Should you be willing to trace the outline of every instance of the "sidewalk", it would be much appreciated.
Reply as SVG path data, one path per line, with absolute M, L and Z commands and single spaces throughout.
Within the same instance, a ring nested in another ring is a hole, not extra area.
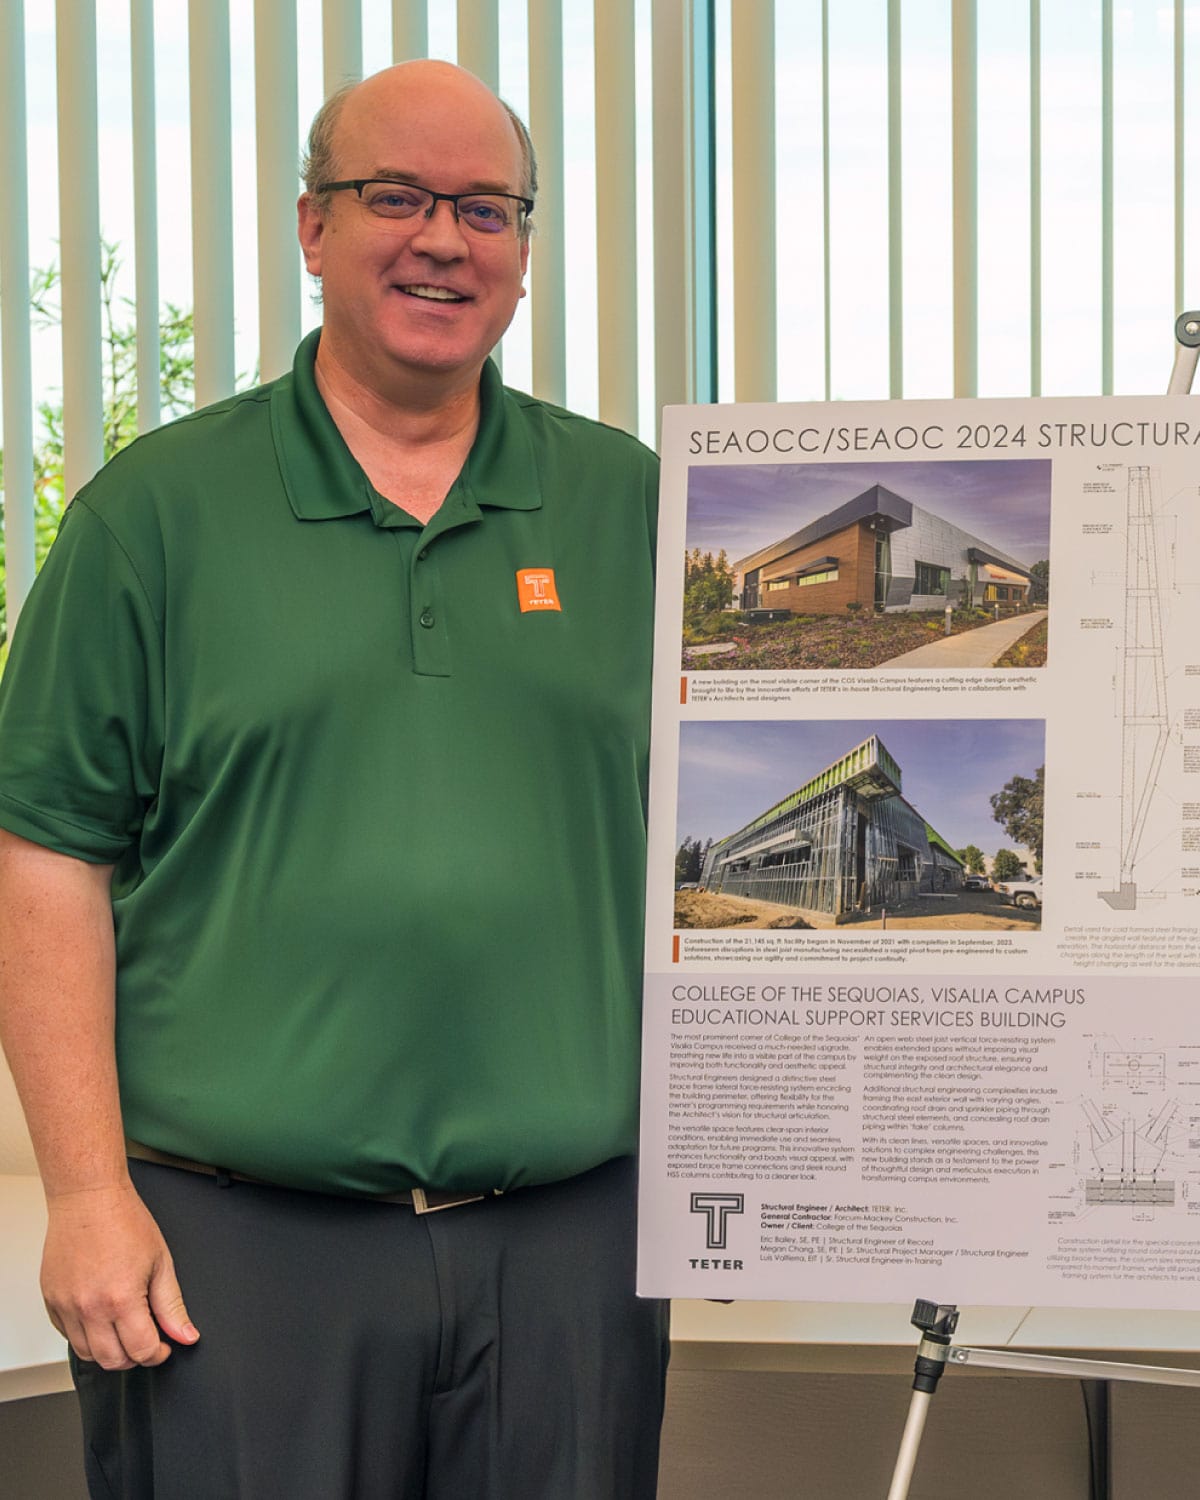
M 881 663 L 879 669 L 904 667 L 947 668 L 992 666 L 1006 650 L 1046 617 L 1046 610 L 1041 610 L 1012 617 L 956 635 L 941 638 Z

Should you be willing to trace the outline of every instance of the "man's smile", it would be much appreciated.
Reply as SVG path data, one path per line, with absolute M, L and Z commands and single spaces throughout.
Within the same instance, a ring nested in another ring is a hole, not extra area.
M 399 285 L 398 290 L 408 295 L 429 300 L 452 302 L 462 302 L 470 299 L 448 288 L 438 286 L 419 284 Z

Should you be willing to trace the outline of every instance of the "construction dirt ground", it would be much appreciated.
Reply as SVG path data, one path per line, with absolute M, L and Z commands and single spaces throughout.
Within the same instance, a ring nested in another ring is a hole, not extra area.
M 1040 911 L 1017 908 L 992 891 L 959 891 L 940 895 L 924 895 L 886 913 L 886 930 L 915 929 L 968 930 L 1036 930 L 1040 925 Z M 757 900 L 695 890 L 675 892 L 675 925 L 678 930 L 705 929 L 832 928 L 835 924 L 832 915 L 803 911 Z M 885 920 L 879 908 L 845 917 L 840 925 L 863 929 L 881 929 Z

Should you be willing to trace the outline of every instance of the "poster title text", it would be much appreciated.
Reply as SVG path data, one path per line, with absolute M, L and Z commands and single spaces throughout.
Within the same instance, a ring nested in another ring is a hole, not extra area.
M 1064 421 L 1012 426 L 1000 423 L 945 425 L 877 425 L 693 429 L 689 435 L 689 454 L 698 456 L 815 454 L 826 455 L 961 451 L 978 452 L 1106 448 L 1200 448 L 1200 423 L 1183 420 L 1121 420 L 1117 421 Z

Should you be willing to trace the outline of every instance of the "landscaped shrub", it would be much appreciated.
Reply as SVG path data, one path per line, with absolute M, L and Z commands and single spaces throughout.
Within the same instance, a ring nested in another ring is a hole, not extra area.
M 745 615 L 737 611 L 719 610 L 698 616 L 685 623 L 683 629 L 683 640 L 685 645 L 699 645 L 730 638 L 735 628 L 744 628 Z

